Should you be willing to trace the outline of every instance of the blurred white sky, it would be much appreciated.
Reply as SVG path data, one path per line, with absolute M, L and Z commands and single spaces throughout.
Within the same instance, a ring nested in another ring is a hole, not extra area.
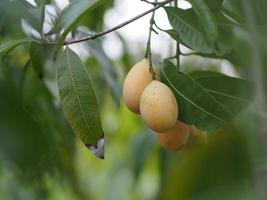
M 149 9 L 153 7 L 146 3 L 139 0 L 115 0 L 115 4 L 113 8 L 108 11 L 105 16 L 105 27 L 110 28 L 119 24 Z M 138 53 L 138 49 L 143 49 L 146 47 L 146 43 L 148 35 L 149 25 L 149 21 L 152 14 L 148 14 L 140 19 L 118 30 L 119 33 L 126 39 L 127 43 L 132 51 Z M 152 52 L 162 56 L 163 57 L 170 56 L 170 43 L 169 36 L 164 33 L 160 33 L 159 35 L 153 34 L 152 41 Z M 104 44 L 104 48 L 107 54 L 111 57 L 115 59 L 121 55 L 122 51 L 122 45 L 114 33 L 110 33 L 108 37 L 105 38 Z M 159 27 L 166 29 L 170 28 L 165 11 L 162 9 L 158 9 L 155 16 L 155 19 Z M 59 7 L 63 9 L 68 3 L 68 0 L 56 0 Z M 183 0 L 179 1 L 179 7 L 184 8 L 189 8 L 190 4 Z
M 146 3 L 139 0 L 115 0 L 115 5 L 106 14 L 104 19 L 105 21 L 105 29 L 107 29 L 117 25 L 151 8 L 152 6 Z M 145 51 L 148 34 L 149 26 L 149 22 L 151 15 L 151 13 L 132 23 L 131 23 L 120 29 L 118 31 L 125 39 L 132 54 L 139 56 L 144 56 L 140 50 Z M 155 62 L 159 62 L 164 58 L 174 55 L 175 44 L 166 33 L 159 32 L 158 36 L 154 33 L 151 41 L 153 58 Z M 104 40 L 103 46 L 105 51 L 111 58 L 116 59 L 120 57 L 122 53 L 122 44 L 118 38 L 114 33 L 110 33 Z M 167 29 L 171 28 L 168 21 L 165 11 L 161 8 L 156 11 L 155 20 L 158 26 L 163 29 Z M 220 61 L 212 61 L 218 63 L 221 67 L 222 72 L 232 76 L 236 74 L 235 73 L 232 66 L 228 63 Z M 178 0 L 178 6 L 181 8 L 186 9 L 191 7 L 189 3 L 183 0 Z M 76 44 L 71 47 L 83 57 L 84 51 L 80 51 L 82 48 L 82 44 Z M 68 5 L 68 0 L 55 0 L 55 1 L 61 9 Z M 197 61 L 200 65 L 204 65 L 208 61 L 199 57 L 196 57 Z M 181 49 L 183 52 L 187 51 L 186 47 Z M 182 57 L 181 60 L 182 62 L 188 58 Z M 34 4 L 34 0 L 27 0 L 30 2 Z M 140 58 L 136 57 L 137 60 L 142 59 L 141 57 Z

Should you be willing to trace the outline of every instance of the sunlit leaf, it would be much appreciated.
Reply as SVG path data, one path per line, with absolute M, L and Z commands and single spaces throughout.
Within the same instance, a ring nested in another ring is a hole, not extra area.
M 230 121 L 233 116 L 231 112 L 229 111 L 218 101 L 206 90 L 189 76 L 181 72 L 178 72 L 175 66 L 169 61 L 165 59 L 163 66 L 162 72 L 162 76 L 163 82 L 169 86 L 174 93 L 179 107 L 179 118 L 183 121 L 189 124 L 193 124 L 200 128 L 207 130 L 213 129 L 223 125 Z
M 57 78 L 58 76 L 58 84 L 63 110 L 68 120 L 76 134 L 79 136 L 82 141 L 89 149 L 97 146 L 98 142 L 104 135 L 101 124 L 100 116 L 96 97 L 94 89 L 89 76 L 88 72 L 86 68 L 83 64 L 80 59 L 73 51 L 68 48 L 67 47 L 63 54 L 58 63 Z M 103 157 L 103 155 L 99 157 Z

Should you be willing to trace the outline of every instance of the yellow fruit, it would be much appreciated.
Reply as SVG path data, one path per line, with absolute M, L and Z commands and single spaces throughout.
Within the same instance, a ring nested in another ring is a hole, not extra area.
M 157 137 L 160 143 L 165 149 L 170 150 L 180 150 L 186 143 L 190 135 L 191 127 L 188 125 L 180 121 L 177 121 L 174 127 L 168 131 L 163 133 L 157 133 Z
M 147 126 L 156 132 L 160 133 L 165 132 L 171 129 L 175 124 L 177 120 L 178 114 L 178 108 L 177 103 L 175 97 L 169 87 L 159 81 L 153 80 L 145 89 L 141 97 L 140 108 L 141 115 L 143 119 Z
M 125 79 L 123 89 L 123 94 L 124 100 L 127 106 L 131 111 L 136 113 L 140 113 L 140 102 L 141 96 L 145 88 L 152 80 L 152 76 L 150 72 L 149 71 L 149 60 L 147 59 L 143 59 L 132 67 Z M 159 74 L 154 65 L 153 68 L 156 74 L 157 79 L 159 79 Z

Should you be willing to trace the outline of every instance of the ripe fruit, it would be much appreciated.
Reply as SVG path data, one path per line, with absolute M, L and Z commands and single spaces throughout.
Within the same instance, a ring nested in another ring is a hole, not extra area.
M 132 112 L 139 113 L 140 111 L 140 99 L 143 92 L 145 88 L 152 80 L 152 76 L 149 71 L 149 61 L 148 59 L 144 59 L 139 62 L 133 66 L 127 75 L 125 80 L 124 82 L 123 91 L 123 95 L 125 102 L 127 106 Z M 156 76 L 158 80 L 159 78 L 159 74 L 157 71 L 155 66 L 153 66 L 153 68 L 156 73 Z
M 172 92 L 169 87 L 159 81 L 153 80 L 145 89 L 141 97 L 140 108 L 141 115 L 144 121 L 148 127 L 155 131 L 159 133 L 165 132 L 171 129 L 175 124 L 177 120 L 178 114 L 178 108 L 176 100 Z
M 174 127 L 168 131 L 163 133 L 157 133 L 157 137 L 160 143 L 165 149 L 170 150 L 178 150 L 182 148 L 186 143 L 190 135 L 191 129 L 191 127 L 190 126 L 180 121 L 177 121 Z

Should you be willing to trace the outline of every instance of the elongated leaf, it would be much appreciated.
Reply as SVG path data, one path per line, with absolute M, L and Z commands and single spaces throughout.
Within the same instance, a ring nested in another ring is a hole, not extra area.
M 11 51 L 18 46 L 24 43 L 32 41 L 33 40 L 27 39 L 21 39 L 19 40 L 14 40 L 0 45 L 0 57 L 4 57 Z
M 64 41 L 67 35 L 78 23 L 82 16 L 95 7 L 100 1 L 101 0 L 78 0 L 74 1 L 71 1 L 68 7 L 64 9 L 62 13 L 59 18 L 57 26 L 58 31 L 63 29 L 64 31 L 60 38 L 56 47 L 56 51 L 58 51 L 58 50 Z
M 253 89 L 252 85 L 253 84 L 248 81 L 241 79 L 227 76 L 219 73 L 209 72 L 202 72 L 201 75 L 197 75 L 194 79 L 221 103 L 235 114 L 235 115 L 248 105 L 253 96 Z
M 82 63 L 77 55 L 71 50 L 67 47 L 59 61 L 57 74 L 58 80 L 58 84 L 63 110 L 68 120 L 72 127 L 75 132 L 86 146 L 95 153 L 95 147 L 98 147 L 98 143 L 104 135 L 101 124 L 100 116 L 98 108 L 97 100 L 95 94 L 88 72 L 85 67 Z M 102 157 L 105 155 L 101 155 L 98 157 Z
M 202 129 L 209 130 L 216 128 L 230 121 L 233 116 L 228 110 L 211 95 L 199 84 L 196 82 L 189 76 L 181 72 L 177 72 L 176 68 L 169 60 L 165 60 L 163 65 L 162 72 L 162 76 L 163 82 L 169 86 L 173 92 L 176 98 L 179 108 L 179 118 L 183 121 L 189 124 L 193 124 Z
M 171 25 L 178 34 L 180 39 L 188 46 L 192 49 L 196 50 L 202 53 L 210 54 L 213 53 L 213 48 L 209 45 L 204 36 L 204 32 L 197 19 L 197 15 L 194 13 L 192 9 L 187 10 L 183 10 L 178 8 L 170 7 L 166 7 L 165 9 L 167 13 L 169 21 Z
M 206 34 L 205 33 L 206 37 L 207 38 L 211 45 L 213 45 L 216 40 L 218 36 L 218 30 L 216 22 L 214 17 L 212 13 L 207 5 L 205 1 L 201 0 L 190 0 L 190 4 L 191 3 L 194 10 L 201 22 Z

